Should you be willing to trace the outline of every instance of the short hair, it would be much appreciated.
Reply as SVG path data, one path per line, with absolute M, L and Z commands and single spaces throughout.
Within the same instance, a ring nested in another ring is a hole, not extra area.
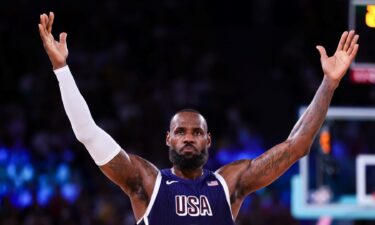
M 176 112 L 175 115 L 181 113 L 185 112 L 189 112 L 198 114 L 202 115 L 199 111 L 191 108 L 184 108 L 186 109 L 182 109 Z
M 205 122 L 205 127 L 207 131 L 208 129 L 208 127 L 207 122 L 204 116 L 197 110 L 190 108 L 184 108 L 186 109 L 182 109 L 178 111 L 174 114 L 170 120 L 170 124 L 169 122 L 170 125 L 174 117 L 175 116 L 180 113 L 188 112 L 189 113 L 195 113 L 199 115 L 203 118 Z

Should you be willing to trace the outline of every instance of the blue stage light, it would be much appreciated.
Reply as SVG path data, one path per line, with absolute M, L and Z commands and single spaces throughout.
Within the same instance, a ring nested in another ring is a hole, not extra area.
M 11 179 L 15 179 L 17 178 L 16 171 L 16 165 L 14 163 L 10 162 L 7 166 L 6 170 L 8 175 Z
M 53 191 L 52 187 L 46 186 L 41 188 L 37 191 L 37 197 L 36 195 L 37 201 L 37 203 L 42 206 L 44 206 L 48 205 L 49 202 L 53 195 Z
M 61 183 L 60 184 L 65 182 L 68 181 L 70 174 L 70 170 L 67 164 L 60 164 L 57 169 L 56 171 L 55 178 L 57 183 Z
M 8 184 L 4 182 L 5 183 L 0 183 L 0 197 L 5 196 L 8 192 L 8 188 L 9 190 L 8 185 Z
M 24 166 L 21 171 L 20 178 L 21 179 L 25 181 L 31 181 L 34 175 L 34 169 L 32 165 L 30 164 L 28 164 Z
M 61 188 L 61 194 L 65 200 L 71 203 L 75 202 L 78 197 L 80 192 L 80 187 L 79 189 L 78 185 L 71 183 L 67 183 L 69 184 L 64 184 Z
M 224 165 L 225 164 L 231 163 L 231 162 L 243 159 L 253 159 L 257 157 L 264 152 L 264 151 L 265 150 L 257 148 L 259 149 L 244 150 L 238 149 L 231 150 L 229 149 L 220 149 L 216 155 L 216 158 L 220 164 Z
M 32 205 L 33 201 L 32 195 L 30 191 L 28 190 L 22 190 L 16 193 L 11 197 L 11 201 L 12 205 L 18 208 L 25 208 Z
M 4 147 L 0 147 L 0 163 L 6 163 L 8 161 L 9 155 L 9 150 Z

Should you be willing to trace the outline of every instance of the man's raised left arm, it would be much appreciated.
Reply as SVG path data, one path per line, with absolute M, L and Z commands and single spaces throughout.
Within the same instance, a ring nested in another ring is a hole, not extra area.
M 322 68 L 324 73 L 324 78 L 311 103 L 295 125 L 287 139 L 283 142 L 273 147 L 254 160 L 243 160 L 232 163 L 225 166 L 218 171 L 226 180 L 228 185 L 231 196 L 232 207 L 241 204 L 236 204 L 236 202 L 241 203 L 248 194 L 268 185 L 278 178 L 291 166 L 302 157 L 309 153 L 311 146 L 316 135 L 324 121 L 334 92 L 356 55 L 358 50 L 358 46 L 357 42 L 359 37 L 353 30 L 349 32 L 345 31 L 342 35 L 334 56 L 328 57 L 323 46 L 317 46 L 318 51 L 320 52 Z

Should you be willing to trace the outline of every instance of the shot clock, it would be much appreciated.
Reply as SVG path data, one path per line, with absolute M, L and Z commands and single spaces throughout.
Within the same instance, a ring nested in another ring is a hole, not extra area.
M 360 36 L 360 48 L 357 55 L 355 60 L 351 67 L 350 78 L 353 83 L 364 84 L 375 84 L 375 0 L 351 0 L 349 10 L 349 29 L 354 29 Z

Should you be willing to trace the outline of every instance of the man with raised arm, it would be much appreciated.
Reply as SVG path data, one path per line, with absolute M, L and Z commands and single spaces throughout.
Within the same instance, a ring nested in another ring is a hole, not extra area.
M 322 82 L 311 103 L 294 127 L 286 140 L 268 150 L 256 159 L 243 159 L 224 166 L 214 173 L 203 168 L 208 158 L 208 149 L 211 144 L 211 138 L 205 118 L 197 111 L 190 109 L 181 110 L 174 115 L 170 122 L 170 127 L 166 137 L 166 144 L 169 148 L 169 157 L 173 165 L 172 168 L 160 170 L 146 160 L 136 155 L 126 153 L 107 133 L 97 126 L 92 117 L 85 101 L 78 89 L 66 61 L 68 56 L 67 41 L 67 33 L 61 33 L 58 42 L 51 33 L 54 19 L 54 15 L 51 11 L 48 15 L 44 14 L 40 15 L 39 31 L 46 52 L 51 62 L 59 83 L 63 104 L 75 135 L 80 142 L 84 144 L 93 159 L 107 177 L 115 183 L 129 196 L 137 224 L 154 225 L 233 225 L 242 203 L 247 195 L 270 184 L 280 176 L 291 166 L 302 157 L 309 153 L 310 147 L 316 134 L 324 121 L 333 94 L 357 53 L 359 36 L 353 31 L 343 33 L 333 56 L 328 57 L 323 46 L 317 46 L 321 59 L 321 63 L 324 74 Z

